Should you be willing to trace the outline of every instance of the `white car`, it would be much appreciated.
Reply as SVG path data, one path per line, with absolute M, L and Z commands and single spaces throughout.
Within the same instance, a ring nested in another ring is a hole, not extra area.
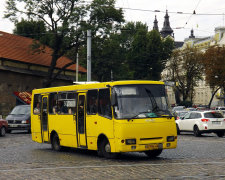
M 216 133 L 218 137 L 223 137 L 225 133 L 225 119 L 222 114 L 216 111 L 190 111 L 181 119 L 176 120 L 177 129 L 177 133 L 180 134 L 180 132 L 194 132 L 194 136 L 201 136 L 202 133 Z

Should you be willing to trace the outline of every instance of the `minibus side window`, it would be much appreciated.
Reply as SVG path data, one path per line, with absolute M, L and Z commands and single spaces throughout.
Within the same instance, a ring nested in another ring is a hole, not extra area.
M 41 99 L 41 95 L 39 94 L 35 94 L 37 95 L 34 95 L 33 110 L 33 114 L 40 114 Z
M 57 93 L 50 93 L 49 98 L 49 114 L 56 114 L 57 104 Z
M 100 89 L 99 92 L 99 100 L 98 104 L 99 104 L 98 108 L 99 106 L 98 111 L 99 115 L 102 115 L 103 116 L 111 119 L 112 117 L 111 103 L 110 100 L 110 90 L 108 89 Z
M 73 92 L 68 92 L 64 93 L 60 93 L 58 94 L 57 109 L 57 113 L 60 114 L 74 114 L 76 111 L 76 94 Z
M 98 107 L 97 99 L 98 97 L 98 91 L 96 90 L 89 90 L 87 94 L 87 114 L 89 115 L 93 115 L 97 113 L 98 109 L 97 107 Z

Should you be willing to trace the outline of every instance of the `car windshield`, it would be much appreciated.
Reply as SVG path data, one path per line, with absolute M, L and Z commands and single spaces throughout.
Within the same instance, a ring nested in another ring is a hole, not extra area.
M 185 116 L 185 114 L 189 113 L 187 112 L 178 112 L 178 114 L 177 112 L 178 116 L 183 117 Z
M 207 118 L 223 118 L 223 115 L 221 113 L 215 112 L 206 112 L 208 113 L 204 113 L 204 117 Z
M 30 114 L 30 106 L 16 106 L 12 111 L 10 114 L 14 115 L 18 114 L 16 115 L 20 114 L 22 115 L 26 114 Z
M 114 115 L 116 119 L 121 119 L 142 118 L 150 118 L 166 116 L 171 116 L 171 114 L 169 110 L 168 111 L 168 106 L 167 99 L 165 91 L 165 86 L 163 85 L 148 84 L 148 85 L 144 84 L 146 85 L 127 85 L 115 86 L 112 91 L 115 97 L 116 101 L 115 105 L 114 106 Z

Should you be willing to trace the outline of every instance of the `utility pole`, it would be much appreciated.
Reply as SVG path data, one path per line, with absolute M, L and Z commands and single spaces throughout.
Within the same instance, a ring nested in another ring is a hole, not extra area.
M 87 30 L 87 81 L 90 82 L 91 80 L 91 30 Z

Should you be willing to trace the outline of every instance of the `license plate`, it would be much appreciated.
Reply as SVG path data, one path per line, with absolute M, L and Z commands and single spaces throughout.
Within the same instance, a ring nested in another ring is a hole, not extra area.
M 17 127 L 19 125 L 10 124 L 9 127 Z
M 212 124 L 216 125 L 220 125 L 222 123 L 219 121 L 212 121 Z
M 145 148 L 149 150 L 163 149 L 162 148 L 162 144 L 153 143 L 151 144 L 145 145 Z

